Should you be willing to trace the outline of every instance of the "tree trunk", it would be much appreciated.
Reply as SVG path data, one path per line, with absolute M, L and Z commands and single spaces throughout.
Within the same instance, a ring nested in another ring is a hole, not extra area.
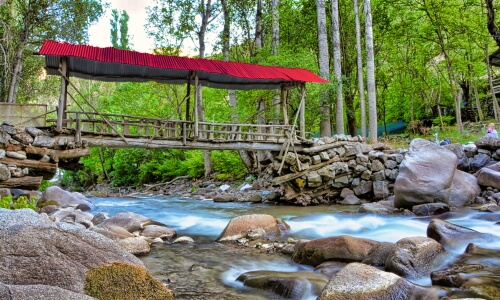
M 257 0 L 257 4 L 255 26 L 255 45 L 257 52 L 262 48 L 263 44 L 263 37 L 262 16 L 262 0 Z
M 367 63 L 367 90 L 368 94 L 369 114 L 369 129 L 368 138 L 370 143 L 374 143 L 377 142 L 377 105 L 376 96 L 375 73 L 374 53 L 373 44 L 372 16 L 371 11 L 371 5 L 370 0 L 364 0 L 365 23 L 366 39 Z
M 489 62 L 488 48 L 488 44 L 486 44 L 486 50 L 485 48 L 486 55 L 487 67 L 488 79 L 491 92 L 492 101 L 492 105 L 494 114 L 494 119 L 497 120 L 499 119 L 500 110 L 497 99 L 495 93 L 493 83 L 493 78 L 490 61 Z
M 474 90 L 476 105 L 479 118 L 479 121 L 483 121 L 484 119 L 484 115 L 482 110 L 480 101 L 477 88 L 477 81 L 474 81 Z
M 500 31 L 496 25 L 495 22 L 495 13 L 493 5 L 493 0 L 484 0 L 486 1 L 487 11 L 487 27 L 490 34 L 493 38 L 495 41 L 498 47 L 500 47 Z
M 357 63 L 357 72 L 359 93 L 360 105 L 360 111 L 361 117 L 360 115 L 361 136 L 366 138 L 366 111 L 365 92 L 363 74 L 363 64 L 361 40 L 361 29 L 359 16 L 358 1 L 354 0 L 354 9 L 356 32 L 356 41 Z
M 279 0 L 271 0 L 272 10 L 272 44 L 271 55 L 278 55 L 279 49 L 279 36 L 280 32 L 279 21 Z M 280 106 L 280 102 L 281 90 L 275 90 L 273 95 L 272 102 L 272 109 L 274 117 L 273 118 L 273 124 L 279 124 Z
M 339 7 L 338 0 L 331 0 L 332 20 L 333 49 L 334 68 L 335 80 L 335 85 L 337 94 L 336 107 L 335 117 L 336 129 L 336 134 L 345 134 L 344 123 L 344 111 L 342 81 L 341 55 L 340 38 L 339 11 Z
M 316 0 L 318 29 L 319 67 L 319 74 L 323 79 L 330 80 L 329 61 L 329 55 L 328 40 L 326 28 L 326 21 L 325 0 Z M 324 92 L 320 93 L 320 109 L 321 113 L 320 120 L 320 136 L 332 136 L 330 119 L 331 115 L 330 88 L 327 88 Z

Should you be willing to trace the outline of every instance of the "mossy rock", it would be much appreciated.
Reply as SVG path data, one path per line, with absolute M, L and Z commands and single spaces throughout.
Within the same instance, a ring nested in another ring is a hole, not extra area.
M 85 294 L 101 300 L 167 300 L 174 299 L 173 293 L 162 283 L 151 275 L 144 267 L 122 262 L 117 262 L 109 264 L 101 264 L 91 268 L 87 271 L 85 279 Z
M 60 203 L 55 200 L 49 200 L 45 201 L 38 201 L 36 206 L 38 207 L 36 208 L 42 208 L 49 205 L 61 206 L 58 204 Z

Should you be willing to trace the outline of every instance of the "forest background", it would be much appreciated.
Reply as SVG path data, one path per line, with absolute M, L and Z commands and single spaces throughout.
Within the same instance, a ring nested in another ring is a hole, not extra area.
M 152 0 L 144 30 L 155 42 L 155 54 L 181 55 L 188 40 L 197 45 L 196 57 L 308 69 L 329 80 L 331 84 L 307 84 L 306 130 L 312 136 L 327 136 L 337 132 L 366 136 L 373 142 L 377 140 L 376 126 L 401 120 L 415 127 L 423 118 L 430 118 L 438 128 L 448 124 L 455 124 L 458 133 L 463 133 L 460 109 L 473 107 L 478 119 L 498 119 L 498 102 L 491 96 L 487 56 L 499 48 L 490 34 L 495 32 L 493 11 L 499 6 L 491 0 L 370 0 L 243 0 Z M 44 103 L 54 108 L 59 96 L 60 78 L 43 74 L 44 57 L 33 55 L 47 39 L 83 44 L 88 44 L 88 28 L 102 17 L 109 5 L 99 0 L 0 0 L 0 101 L 10 103 Z M 83 170 L 65 173 L 66 184 L 88 188 L 105 181 L 116 186 L 136 186 L 147 183 L 169 180 L 178 176 L 188 175 L 193 178 L 210 177 L 221 180 L 245 178 L 250 168 L 243 158 L 244 154 L 233 151 L 199 151 L 93 148 L 91 156 L 82 159 Z M 185 115 L 181 103 L 186 93 L 186 86 L 154 83 L 107 83 L 72 78 L 82 95 L 75 93 L 74 98 L 84 97 L 101 112 L 162 118 L 181 119 Z M 279 119 L 275 109 L 279 100 L 277 91 L 233 91 L 203 88 L 204 120 L 218 122 L 256 123 Z M 131 50 L 128 33 L 129 19 L 126 11 L 112 10 L 110 39 L 114 47 Z M 288 96 L 289 110 L 294 113 L 299 107 L 300 95 L 296 91 Z M 213 49 L 209 56 L 206 52 L 207 43 Z

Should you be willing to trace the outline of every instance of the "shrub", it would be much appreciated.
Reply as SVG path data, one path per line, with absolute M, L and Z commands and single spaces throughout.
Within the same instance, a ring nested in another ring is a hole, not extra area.
M 14 201 L 13 206 L 14 204 L 14 209 L 19 209 L 28 208 L 36 211 L 37 199 L 38 198 L 34 197 L 29 198 L 25 196 L 20 196 Z
M 13 202 L 12 201 L 12 196 L 5 196 L 0 199 L 0 208 L 10 209 Z
M 151 275 L 144 267 L 122 262 L 116 262 L 109 264 L 103 264 L 90 268 L 87 272 L 85 278 L 85 293 L 90 296 L 102 300 L 134 300 L 138 299 L 159 300 L 165 300 L 174 299 L 172 292 L 167 288 L 158 280 Z

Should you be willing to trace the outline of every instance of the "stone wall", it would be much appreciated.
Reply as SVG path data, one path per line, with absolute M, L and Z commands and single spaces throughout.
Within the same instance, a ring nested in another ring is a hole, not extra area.
M 85 147 L 76 147 L 75 143 L 65 138 L 56 139 L 52 137 L 50 128 L 44 130 L 33 127 L 26 127 L 14 126 L 4 121 L 0 126 L 0 188 L 19 188 L 31 190 L 37 190 L 43 178 L 49 181 L 56 173 L 58 167 L 70 166 L 73 170 L 78 164 L 79 157 L 90 155 L 89 149 Z
M 273 165 L 274 175 L 273 184 L 281 184 L 284 188 L 284 198 L 294 204 L 304 205 L 333 203 L 354 204 L 359 204 L 362 199 L 370 201 L 384 199 L 392 194 L 393 185 L 398 174 L 399 165 L 404 157 L 405 150 L 391 150 L 381 143 L 369 145 L 360 137 L 335 136 L 330 138 L 315 139 L 312 146 L 297 154 L 293 150 L 281 156 L 277 155 Z

